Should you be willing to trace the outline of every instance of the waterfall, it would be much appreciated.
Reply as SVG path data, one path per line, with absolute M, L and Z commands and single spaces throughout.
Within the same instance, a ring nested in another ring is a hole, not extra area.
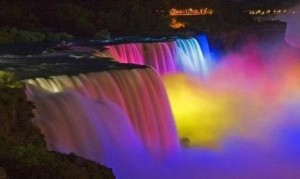
M 27 80 L 28 93 L 29 99 L 33 101 L 37 106 L 35 122 L 41 129 L 46 138 L 49 150 L 55 150 L 67 153 L 72 152 L 84 157 L 101 162 L 113 160 L 114 156 L 128 156 L 128 152 L 138 155 L 136 151 L 143 151 L 144 147 L 147 153 L 154 157 L 159 158 L 175 152 L 179 149 L 179 142 L 172 114 L 164 87 L 157 73 L 152 68 L 140 68 L 142 69 L 118 70 L 110 70 L 102 72 L 83 74 L 72 76 L 62 75 L 49 78 L 37 78 Z M 115 155 L 111 153 L 118 153 Z
M 157 43 L 146 43 L 144 44 L 145 54 L 145 64 L 154 67 L 160 74 L 164 74 L 170 72 L 176 72 L 177 70 L 175 62 L 176 54 L 176 46 L 175 42 L 159 42 Z
M 208 70 L 208 65 L 205 59 L 200 46 L 197 40 L 193 38 L 189 39 L 182 40 L 184 39 L 178 39 L 176 40 L 176 44 L 178 48 L 179 53 L 178 51 L 179 56 L 176 61 L 177 65 L 181 70 L 181 71 L 194 74 L 200 74 L 204 75 L 207 74 Z
M 206 61 L 210 61 L 212 60 L 210 47 L 209 46 L 208 40 L 206 35 L 200 34 L 201 35 L 197 35 L 195 38 L 198 42 L 200 44 L 201 50 L 203 54 L 204 58 Z
M 142 178 L 151 179 L 170 178 L 175 179 L 190 178 L 194 179 L 209 178 L 297 178 L 300 174 L 299 170 L 300 134 L 299 91 L 300 65 L 299 61 L 300 57 L 299 51 L 285 45 L 274 54 L 265 57 L 255 48 L 248 48 L 241 54 L 229 54 L 219 61 L 218 65 L 205 81 L 197 77 L 210 71 L 208 46 L 202 44 L 203 37 L 197 39 L 180 39 L 168 42 L 145 43 L 117 45 L 112 46 L 101 54 L 108 57 L 114 54 L 120 56 L 117 49 L 122 49 L 122 53 L 129 53 L 123 63 L 136 63 L 135 56 L 141 57 L 139 61 L 152 67 L 114 63 L 104 60 L 69 60 L 66 64 L 61 58 L 48 59 L 53 65 L 42 65 L 39 59 L 31 58 L 24 62 L 9 59 L 3 66 L 23 70 L 27 76 L 29 70 L 36 76 L 48 75 L 50 71 L 55 74 L 77 74 L 56 76 L 45 78 L 33 78 L 26 81 L 28 97 L 36 106 L 34 123 L 40 128 L 46 139 L 48 149 L 68 153 L 72 152 L 80 156 L 111 167 L 118 178 Z M 174 71 L 194 73 L 199 75 L 195 76 L 183 73 L 165 74 Z M 39 67 L 40 74 L 35 75 L 33 69 L 23 67 Z M 165 89 L 166 87 L 172 108 L 173 114 L 171 112 Z M 163 74 L 164 87 L 158 73 Z M 181 138 L 182 148 L 178 145 Z M 72 69 L 81 69 L 80 73 Z M 176 127 L 173 119 L 175 115 Z
M 145 60 L 144 59 L 143 48 L 143 44 L 141 43 L 127 43 L 129 44 L 110 45 L 106 46 L 107 50 L 109 51 L 110 57 L 111 57 L 122 63 L 129 63 L 140 64 L 144 64 Z
M 203 76 L 207 74 L 209 69 L 210 57 L 208 45 L 207 40 L 204 36 L 198 36 L 197 39 L 193 38 L 183 39 L 176 39 L 175 41 L 165 42 L 154 42 L 150 43 L 146 42 L 142 43 L 132 43 L 113 45 L 109 45 L 105 46 L 105 50 L 101 52 L 97 52 L 95 55 L 99 57 L 109 57 L 114 59 L 122 63 L 126 63 L 143 64 L 151 66 L 155 69 L 161 74 L 170 73 L 180 71 L 188 73 L 197 74 Z

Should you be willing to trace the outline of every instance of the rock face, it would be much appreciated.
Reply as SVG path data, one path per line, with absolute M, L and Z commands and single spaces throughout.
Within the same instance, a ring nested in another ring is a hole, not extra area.
M 14 80 L 14 75 L 0 71 L 0 154 L 0 178 L 41 178 L 45 179 L 50 178 L 101 178 L 106 179 L 115 178 L 111 169 L 81 158 L 72 154 L 66 155 L 55 152 L 51 152 L 47 151 L 45 143 L 44 136 L 40 133 L 39 129 L 34 126 L 31 121 L 33 116 L 32 111 L 35 105 L 28 101 L 25 94 L 25 88 L 23 84 Z

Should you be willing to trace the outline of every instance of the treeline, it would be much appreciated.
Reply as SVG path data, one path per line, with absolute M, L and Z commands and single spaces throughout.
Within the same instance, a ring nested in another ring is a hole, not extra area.
M 0 26 L 6 26 L 24 30 L 39 32 L 66 32 L 78 36 L 93 36 L 98 32 L 104 29 L 114 33 L 150 32 L 163 31 L 168 31 L 168 19 L 161 17 L 161 13 L 168 7 L 167 1 L 151 0 L 101 0 L 81 1 L 77 0 L 47 1 L 29 1 L 18 0 L 14 1 L 0 1 Z
M 43 37 L 47 40 L 50 34 L 60 33 L 60 35 L 52 37 L 58 38 L 61 34 L 71 34 L 76 37 L 84 36 L 85 37 L 95 37 L 107 39 L 110 35 L 153 34 L 161 34 L 173 32 L 169 27 L 170 19 L 167 17 L 169 9 L 173 7 L 182 8 L 187 8 L 191 7 L 196 8 L 207 7 L 215 10 L 214 15 L 208 18 L 202 18 L 188 19 L 188 26 L 184 30 L 209 32 L 224 31 L 239 28 L 251 23 L 251 18 L 244 11 L 250 7 L 256 7 L 259 1 L 235 1 L 213 0 L 196 0 L 192 1 L 182 0 L 91 0 L 87 1 L 83 0 L 72 0 L 50 1 L 38 0 L 32 1 L 17 0 L 13 1 L 0 1 L 0 27 L 13 28 L 21 30 L 23 35 L 25 31 L 44 33 Z M 279 0 L 273 0 L 276 6 L 280 5 Z M 15 32 L 9 38 L 14 39 Z M 0 42 L 5 34 L 0 36 Z M 267 7 L 267 3 L 259 3 L 262 4 Z M 34 37 L 33 41 L 40 38 Z M 186 20 L 178 18 L 178 20 Z
M 43 32 L 38 32 L 23 30 L 18 29 L 14 27 L 12 28 L 6 26 L 0 28 L 0 43 L 4 43 L 8 44 L 13 43 L 24 43 L 43 42 L 50 42 L 65 41 L 72 40 L 73 38 L 73 36 L 69 34 L 65 33 L 61 33 Z

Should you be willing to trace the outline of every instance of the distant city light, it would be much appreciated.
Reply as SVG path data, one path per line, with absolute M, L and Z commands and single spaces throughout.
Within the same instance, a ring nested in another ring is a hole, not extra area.
M 191 8 L 185 9 L 180 9 L 172 8 L 169 12 L 169 16 L 195 16 L 208 15 L 212 15 L 214 13 L 213 9 L 205 8 L 195 9 Z
M 181 22 L 176 19 L 177 18 L 172 18 L 169 26 L 174 29 L 177 29 L 186 27 L 186 23 L 185 22 Z
M 284 9 L 272 9 L 274 10 L 268 9 L 263 9 L 265 10 L 259 9 L 250 9 L 252 10 L 247 10 L 247 11 L 249 15 L 254 15 L 256 16 L 263 15 L 261 16 L 266 15 L 271 15 L 286 14 L 295 14 L 296 12 L 292 10 Z

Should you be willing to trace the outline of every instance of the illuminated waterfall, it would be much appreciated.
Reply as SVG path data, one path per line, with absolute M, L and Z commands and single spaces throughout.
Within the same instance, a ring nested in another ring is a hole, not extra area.
M 198 42 L 200 44 L 201 50 L 203 54 L 204 58 L 206 61 L 210 61 L 212 60 L 210 46 L 209 48 L 208 40 L 206 35 L 200 34 L 202 35 L 197 35 L 195 38 Z
M 133 151 L 125 149 L 130 148 L 136 150 L 141 143 L 153 157 L 161 157 L 177 151 L 179 147 L 178 138 L 166 93 L 163 84 L 155 71 L 149 68 L 142 69 L 120 70 L 113 70 L 96 73 L 83 74 L 76 76 L 55 76 L 49 79 L 39 78 L 27 80 L 29 97 L 37 104 L 36 122 L 46 137 L 49 149 L 65 152 L 73 152 L 90 159 L 100 161 L 109 150 L 115 151 L 118 147 L 126 151 Z M 95 150 L 93 149 L 92 145 L 96 145 Z
M 201 36 L 199 36 L 201 39 L 197 41 L 195 38 L 182 39 L 178 39 L 174 41 L 169 42 L 137 43 L 133 43 L 113 45 L 107 45 L 104 51 L 95 53 L 95 56 L 102 57 L 110 57 L 122 63 L 126 63 L 143 64 L 151 66 L 155 69 L 161 74 L 180 71 L 193 74 L 206 75 L 208 71 L 210 60 L 209 47 L 208 49 L 207 39 Z M 201 51 L 203 47 L 204 51 Z
M 134 49 L 129 59 L 139 55 L 144 63 L 154 67 L 130 68 L 114 70 L 110 66 L 120 65 L 117 63 L 107 64 L 106 71 L 69 76 L 65 75 L 48 78 L 36 78 L 27 80 L 28 96 L 36 105 L 35 122 L 45 135 L 49 149 L 67 153 L 73 152 L 81 156 L 111 167 L 118 178 L 175 179 L 189 178 L 195 179 L 236 178 L 298 178 L 300 174 L 299 166 L 300 160 L 300 115 L 299 111 L 300 101 L 300 60 L 299 50 L 284 45 L 273 54 L 269 53 L 265 56 L 260 54 L 263 50 L 247 45 L 243 52 L 229 54 L 216 63 L 214 70 L 209 73 L 209 77 L 203 80 L 197 76 L 184 74 L 188 72 L 205 75 L 209 68 L 200 59 L 207 60 L 205 48 L 193 39 L 184 39 L 170 42 L 142 43 L 129 46 L 123 45 L 123 53 L 126 48 Z M 71 60 L 69 64 L 72 68 L 87 67 L 88 60 Z M 174 123 L 164 87 L 166 88 L 175 119 Z M 164 74 L 172 70 L 185 72 L 181 73 Z M 154 68 L 162 75 L 164 86 Z M 109 49 L 101 55 L 111 55 Z M 90 63 L 89 66 L 98 67 L 96 63 Z M 134 61 L 123 61 L 127 63 L 137 63 Z M 72 70 L 67 70 L 64 74 L 69 74 Z M 183 145 L 179 146 L 179 139 Z M 115 46 L 110 50 L 116 50 Z M 34 61 L 30 59 L 27 63 Z
M 179 56 L 176 63 L 178 67 L 181 71 L 196 74 L 200 74 L 204 75 L 207 74 L 208 70 L 207 62 L 205 60 L 200 46 L 196 39 L 192 38 L 191 39 L 187 39 L 185 40 L 181 39 L 177 39 L 176 42 L 177 47 Z
M 145 63 L 143 49 L 143 44 L 141 43 L 130 43 L 128 44 L 110 45 L 106 46 L 107 50 L 108 49 L 110 56 L 111 57 L 117 60 L 122 63 L 126 63 L 143 64 Z
M 144 45 L 145 51 L 145 64 L 153 67 L 161 74 L 167 73 L 170 72 L 176 72 L 176 66 L 175 62 L 176 56 L 176 46 L 175 42 L 160 42 L 153 44 L 149 43 L 145 43 Z

